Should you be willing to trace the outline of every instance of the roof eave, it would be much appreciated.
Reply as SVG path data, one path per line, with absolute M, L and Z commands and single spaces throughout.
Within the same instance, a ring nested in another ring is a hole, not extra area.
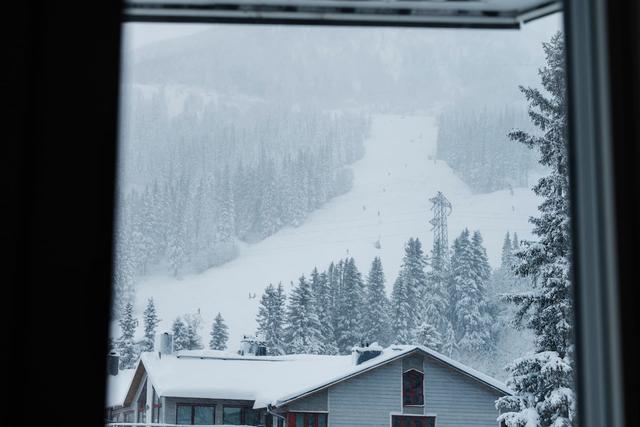
M 299 394 L 293 397 L 289 397 L 283 400 L 276 400 L 273 404 L 274 407 L 283 407 L 297 400 L 307 397 L 344 381 L 372 370 L 412 354 L 419 353 L 424 356 L 428 356 L 466 376 L 500 393 L 513 396 L 514 392 L 505 387 L 503 388 L 490 383 L 475 375 L 462 369 L 446 360 L 419 347 L 414 347 L 413 349 L 402 352 L 396 356 L 382 361 L 376 364 L 370 366 L 365 369 L 357 371 L 345 376 Z

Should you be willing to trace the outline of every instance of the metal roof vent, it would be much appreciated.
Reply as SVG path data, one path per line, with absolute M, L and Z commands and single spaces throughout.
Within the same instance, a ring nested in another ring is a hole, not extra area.
M 160 358 L 164 355 L 169 355 L 173 354 L 173 335 L 168 332 L 164 332 L 157 335 L 156 341 L 156 347 L 158 350 L 158 357 Z
M 370 345 L 367 341 L 367 343 L 362 343 L 358 346 L 354 346 L 352 349 L 352 360 L 355 365 L 359 365 L 378 356 L 382 353 L 383 349 L 378 343 L 374 343 Z
M 114 376 L 118 375 L 119 369 L 119 355 L 115 350 L 111 350 L 113 351 L 110 351 L 107 357 L 107 371 L 109 375 L 113 375 Z

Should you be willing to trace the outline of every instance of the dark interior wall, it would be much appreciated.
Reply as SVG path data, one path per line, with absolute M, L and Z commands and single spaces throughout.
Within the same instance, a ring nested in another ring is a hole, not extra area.
M 0 174 L 3 192 L 0 209 L 3 217 L 0 240 L 5 251 L 2 281 L 3 316 L 7 330 L 3 335 L 2 351 L 9 359 L 3 370 L 3 382 L 9 394 L 3 425 L 102 425 L 107 320 L 110 284 L 112 224 L 120 35 L 120 0 L 99 1 L 66 0 L 62 1 L 17 1 L 3 5 L 3 68 L 9 75 L 1 81 L 5 109 Z
M 620 289 L 619 297 L 621 312 L 623 373 L 626 419 L 628 425 L 635 424 L 640 417 L 638 369 L 638 280 L 640 273 L 638 269 L 640 233 L 640 46 L 640 4 L 636 1 L 609 1 L 608 5 L 609 49 L 612 103 L 611 112 L 614 147 L 613 151 L 615 170 L 615 193 L 617 228 Z

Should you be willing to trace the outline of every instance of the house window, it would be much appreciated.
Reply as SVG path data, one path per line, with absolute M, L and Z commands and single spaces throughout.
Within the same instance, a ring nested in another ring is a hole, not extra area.
M 159 397 L 157 394 L 155 389 L 153 389 L 153 397 L 152 418 L 152 422 L 157 423 L 160 421 L 160 408 L 161 406 Z
M 392 418 L 392 427 L 436 427 L 436 416 L 405 416 L 393 415 Z
M 223 406 L 223 424 L 234 425 L 244 425 L 255 426 L 260 424 L 260 416 L 259 412 L 247 407 Z
M 176 424 L 183 425 L 213 425 L 215 421 L 215 407 L 212 405 L 198 405 L 178 404 L 176 408 Z
M 242 407 L 237 407 L 223 406 L 223 424 L 237 425 L 241 425 L 242 421 Z
M 306 413 L 297 412 L 293 413 L 289 413 L 287 421 L 288 423 L 288 427 L 327 427 L 327 417 L 328 417 L 326 413 Z
M 256 426 L 261 424 L 260 421 L 260 413 L 257 411 L 253 410 L 249 408 L 243 408 L 243 424 L 251 426 Z
M 403 406 L 420 406 L 424 405 L 424 391 L 423 387 L 424 381 L 424 374 L 418 370 L 412 369 L 403 373 Z
M 266 417 L 266 423 L 265 427 L 284 427 L 284 420 L 280 418 L 274 417 L 273 415 L 269 414 Z
M 146 422 L 146 402 L 147 386 L 147 382 L 145 381 L 142 389 L 138 397 L 137 402 L 138 413 L 136 422 Z

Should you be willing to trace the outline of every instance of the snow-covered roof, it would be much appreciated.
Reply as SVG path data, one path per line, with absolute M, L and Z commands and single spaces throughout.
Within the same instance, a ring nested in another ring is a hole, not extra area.
M 382 350 L 380 355 L 358 365 L 354 365 L 351 356 L 303 355 L 269 356 L 254 357 L 237 355 L 218 351 L 184 351 L 159 357 L 157 353 L 143 353 L 139 362 L 144 368 L 158 395 L 174 397 L 246 400 L 254 401 L 254 408 L 262 408 L 270 404 L 280 406 L 377 367 L 417 352 L 430 356 L 475 379 L 505 394 L 513 394 L 504 384 L 426 347 L 405 345 L 395 345 Z
M 109 375 L 107 379 L 106 402 L 106 406 L 109 407 L 122 406 L 136 370 L 132 369 L 119 370 L 118 375 Z

